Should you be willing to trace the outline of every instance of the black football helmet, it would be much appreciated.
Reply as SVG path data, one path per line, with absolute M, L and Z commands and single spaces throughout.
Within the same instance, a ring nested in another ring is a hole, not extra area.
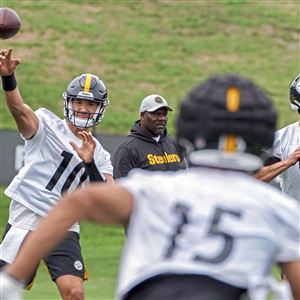
M 179 115 L 177 121 L 177 142 L 180 148 L 183 149 L 189 160 L 192 165 L 197 165 L 255 172 L 262 166 L 261 149 L 272 147 L 274 134 L 276 125 L 276 113 L 271 101 L 264 92 L 247 79 L 235 74 L 226 75 L 213 77 L 202 84 L 198 85 L 191 90 L 182 103 Z
M 289 86 L 290 92 L 290 99 L 291 107 L 293 110 L 297 110 L 299 113 L 300 115 L 300 74 L 298 74 L 290 84 Z
M 109 102 L 107 94 L 107 90 L 104 84 L 96 75 L 90 74 L 82 74 L 71 81 L 66 90 L 63 94 L 64 100 L 64 114 L 65 118 L 69 120 L 75 127 L 80 128 L 87 128 L 95 126 L 100 123 L 104 116 L 104 112 Z M 87 113 L 88 117 L 85 119 L 76 117 L 76 111 L 73 110 L 72 105 L 72 99 L 78 99 L 96 102 L 99 105 L 95 113 Z

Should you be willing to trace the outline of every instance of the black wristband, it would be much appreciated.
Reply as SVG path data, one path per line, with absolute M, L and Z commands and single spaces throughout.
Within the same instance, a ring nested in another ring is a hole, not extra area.
M 13 72 L 11 75 L 6 76 L 2 76 L 2 86 L 4 91 L 10 91 L 14 90 L 17 86 L 17 82 L 14 74 Z
M 88 163 L 84 163 L 86 170 L 90 179 L 90 182 L 104 182 L 105 180 L 100 173 L 96 165 L 94 160 L 92 160 L 92 161 Z
M 92 161 L 88 163 L 84 162 L 85 166 L 88 167 L 92 167 L 95 163 L 94 158 Z

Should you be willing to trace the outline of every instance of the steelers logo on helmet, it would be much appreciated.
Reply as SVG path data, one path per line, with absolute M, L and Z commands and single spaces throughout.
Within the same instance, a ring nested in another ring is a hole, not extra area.
M 109 100 L 107 94 L 107 90 L 104 84 L 96 75 L 90 74 L 82 74 L 71 81 L 66 90 L 63 94 L 64 100 L 64 114 L 65 118 L 71 122 L 75 127 L 80 128 L 87 128 L 95 126 L 101 122 L 104 116 L 105 109 L 109 103 Z M 91 101 L 97 103 L 97 108 L 95 113 L 84 113 L 86 116 L 86 118 L 80 118 L 75 115 L 80 112 L 74 110 L 72 104 L 73 99 L 78 99 L 87 101 Z
M 260 157 L 262 148 L 268 148 L 272 147 L 274 134 L 276 125 L 276 113 L 271 101 L 266 94 L 249 80 L 236 74 L 228 74 L 221 76 L 216 76 L 193 88 L 188 94 L 182 103 L 179 115 L 177 121 L 177 142 L 180 147 L 187 155 L 191 165 L 198 165 L 253 172 L 257 171 L 262 165 L 262 160 Z
M 290 102 L 292 110 L 298 110 L 299 114 L 300 112 L 300 74 L 298 74 L 290 84 L 289 89 L 290 87 Z

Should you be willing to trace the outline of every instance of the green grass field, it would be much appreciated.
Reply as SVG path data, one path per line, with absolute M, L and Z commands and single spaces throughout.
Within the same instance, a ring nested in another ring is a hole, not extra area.
M 246 0 L 182 1 L 102 1 L 56 0 L 48 1 L 0 0 L 1 7 L 7 6 L 16 9 L 22 20 L 22 29 L 14 38 L 7 40 L 0 40 L 1 48 L 13 47 L 16 56 L 21 58 L 22 62 L 17 71 L 19 86 L 25 102 L 34 108 L 47 107 L 62 116 L 63 99 L 61 95 L 72 78 L 82 73 L 97 73 L 108 86 L 110 103 L 103 120 L 96 133 L 109 133 L 126 134 L 132 124 L 138 117 L 138 109 L 142 98 L 151 93 L 158 93 L 163 95 L 175 109 L 188 90 L 195 84 L 213 74 L 233 72 L 242 74 L 251 78 L 268 92 L 274 101 L 279 113 L 278 128 L 298 119 L 298 115 L 290 110 L 288 102 L 288 86 L 291 80 L 300 70 L 300 4 L 299 0 L 255 1 Z M 86 285 L 87 300 L 101 300 L 112 299 L 120 250 L 124 239 L 123 230 L 109 227 L 101 227 L 86 223 L 82 225 L 81 241 L 90 279 Z M 50 280 L 42 265 L 32 291 L 26 294 L 26 299 L 46 300 L 59 299 L 55 286 Z M 16 128 L 0 95 L 0 128 Z M 1 190 L 0 205 L 1 233 L 7 220 L 8 201 Z M 175 113 L 169 116 L 169 133 L 174 134 Z
M 9 40 L 1 40 L 1 47 L 13 47 L 16 55 L 24 61 L 18 70 L 19 85 L 25 101 L 35 108 L 42 106 L 50 108 L 62 115 L 62 93 L 71 79 L 79 74 L 87 72 L 95 73 L 102 77 L 108 88 L 111 102 L 103 122 L 98 128 L 98 132 L 125 134 L 138 115 L 138 109 L 141 99 L 149 93 L 161 93 L 175 108 L 191 86 L 213 74 L 231 72 L 241 73 L 251 78 L 269 92 L 273 98 L 280 113 L 279 127 L 296 118 L 287 105 L 288 84 L 299 71 L 300 57 L 299 45 L 300 25 L 299 0 L 255 1 L 246 0 L 182 1 L 62 1 L 0 0 L 1 6 L 8 6 L 16 9 L 23 21 L 22 29 L 17 36 Z M 1 104 L 1 127 L 16 128 L 5 107 Z M 169 129 L 172 134 L 175 114 L 170 114 Z

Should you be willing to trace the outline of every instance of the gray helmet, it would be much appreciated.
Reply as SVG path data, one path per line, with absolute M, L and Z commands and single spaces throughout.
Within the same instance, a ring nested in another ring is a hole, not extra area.
M 104 112 L 109 102 L 107 94 L 107 90 L 104 84 L 96 75 L 90 74 L 82 74 L 71 81 L 66 90 L 63 94 L 64 100 L 64 114 L 65 118 L 69 120 L 75 127 L 80 128 L 87 128 L 95 126 L 100 123 L 104 116 Z M 84 119 L 76 117 L 75 112 L 72 107 L 72 99 L 78 99 L 95 102 L 99 105 L 95 113 L 87 113 L 88 117 Z
M 192 164 L 247 171 L 251 172 L 256 171 L 262 166 L 262 161 L 259 157 L 261 154 L 261 148 L 268 148 L 272 147 L 276 121 L 276 113 L 271 101 L 266 94 L 247 79 L 235 74 L 230 74 L 222 76 L 216 76 L 193 88 L 181 105 L 181 109 L 177 122 L 177 141 L 180 147 L 186 151 Z
M 300 74 L 298 74 L 290 84 L 289 86 L 290 92 L 290 96 L 291 108 L 294 110 L 298 110 L 299 114 L 300 112 Z

